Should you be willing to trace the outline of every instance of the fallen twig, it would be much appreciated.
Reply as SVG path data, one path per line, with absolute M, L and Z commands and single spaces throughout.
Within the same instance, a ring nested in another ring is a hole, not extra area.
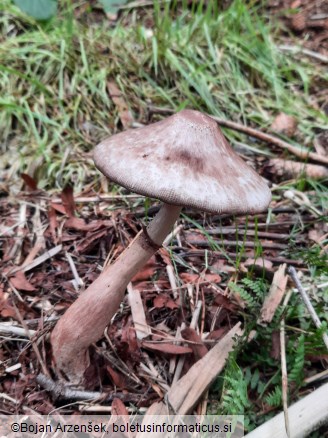
M 138 339 L 142 339 L 146 337 L 151 333 L 151 329 L 147 323 L 143 305 L 140 294 L 139 290 L 134 288 L 130 282 L 127 287 L 129 302 L 131 309 L 132 316 L 137 338 Z
M 295 54 L 300 53 L 318 60 L 324 63 L 328 63 L 328 57 L 316 52 L 310 50 L 303 47 L 294 46 L 286 45 L 279 45 L 278 48 L 282 51 L 287 51 Z
M 288 410 L 290 429 L 292 438 L 305 438 L 320 427 L 328 422 L 328 383 L 327 383 L 291 406 Z M 245 436 L 245 438 L 285 438 L 286 436 L 284 417 L 282 412 Z
M 67 387 L 60 382 L 54 382 L 51 378 L 46 376 L 43 374 L 39 374 L 36 378 L 37 383 L 48 392 L 50 392 L 55 399 L 64 400 L 92 400 L 101 399 L 106 402 L 111 402 L 114 398 L 118 398 L 125 401 L 136 402 L 140 400 L 140 394 L 125 394 L 117 393 L 110 395 L 103 393 L 95 391 L 85 391 L 74 389 Z
M 307 378 L 305 380 L 304 378 L 304 383 L 309 384 L 310 384 L 318 380 L 324 379 L 328 378 L 328 369 L 327 369 L 323 371 Z
M 282 398 L 284 414 L 285 428 L 288 438 L 291 436 L 290 431 L 289 421 L 288 406 L 288 378 L 287 369 L 286 354 L 285 331 L 285 318 L 283 317 L 280 323 L 280 349 L 281 363 L 282 385 Z M 283 309 L 286 307 L 291 296 L 291 291 L 286 295 L 283 305 Z M 285 280 L 287 284 L 287 275 Z M 284 266 L 284 272 L 286 267 Z
M 41 255 L 33 260 L 30 264 L 24 266 L 24 265 L 16 267 L 9 271 L 7 275 L 11 275 L 17 272 L 17 271 L 21 271 L 26 272 L 45 262 L 47 260 L 58 254 L 62 249 L 62 245 L 59 245 L 54 247 L 48 251 L 46 251 Z
M 232 259 L 236 259 L 238 254 L 227 251 L 224 255 L 221 251 L 212 251 L 199 249 L 195 250 L 190 250 L 186 251 L 186 248 L 183 248 L 185 250 L 178 255 L 181 257 L 189 257 L 187 258 L 205 256 L 205 252 L 207 251 L 209 257 L 216 259 L 226 259 L 228 255 Z M 305 266 L 305 262 L 301 260 L 296 260 L 288 259 L 284 257 L 265 256 L 265 260 L 266 259 L 275 263 L 286 263 L 292 265 L 301 267 Z M 240 254 L 242 255 L 238 255 L 242 260 L 249 258 L 249 255 Z M 176 248 L 171 248 L 174 249 Z
M 45 362 L 42 357 L 36 342 L 34 340 L 31 336 L 30 332 L 18 308 L 14 302 L 13 301 L 13 306 L 15 310 L 17 317 L 25 331 L 26 335 L 29 337 L 31 344 L 33 350 L 41 367 L 42 371 L 44 375 L 48 376 L 50 375 L 45 363 Z
M 178 297 L 178 288 L 174 272 L 173 266 L 168 264 L 166 267 L 166 269 L 169 281 L 173 295 L 174 299 L 177 299 Z
M 27 337 L 29 339 L 37 333 L 37 331 L 28 329 L 27 330 L 23 328 L 12 325 L 8 325 L 5 323 L 0 323 L 0 335 L 4 335 L 2 334 L 9 335 L 14 335 L 18 336 Z
M 65 252 L 66 259 L 68 260 L 74 279 L 72 282 L 76 290 L 79 290 L 79 287 L 85 286 L 83 281 L 79 275 L 76 268 L 75 264 L 71 255 L 67 252 Z
M 300 294 L 308 310 L 313 321 L 318 329 L 322 328 L 322 324 L 310 300 L 308 295 L 302 285 L 297 275 L 296 271 L 294 267 L 290 266 L 288 269 L 288 272 L 296 286 L 296 287 Z M 328 335 L 327 333 L 323 333 L 322 337 L 327 349 L 328 349 Z

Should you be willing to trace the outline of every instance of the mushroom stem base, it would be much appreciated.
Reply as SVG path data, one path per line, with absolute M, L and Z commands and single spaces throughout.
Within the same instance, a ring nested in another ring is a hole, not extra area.
M 89 366 L 88 346 L 99 340 L 122 302 L 127 285 L 139 270 L 156 251 L 156 245 L 160 245 L 171 230 L 181 211 L 181 207 L 164 204 L 147 228 L 148 238 L 142 230 L 113 264 L 105 268 L 98 278 L 84 291 L 59 320 L 52 333 L 51 340 L 53 356 L 58 372 L 65 375 L 72 383 L 81 383 L 85 369 Z M 149 237 L 155 244 L 150 243 Z

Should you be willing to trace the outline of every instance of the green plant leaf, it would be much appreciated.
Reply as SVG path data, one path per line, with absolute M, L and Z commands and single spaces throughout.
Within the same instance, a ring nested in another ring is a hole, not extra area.
M 127 0 L 99 0 L 103 7 L 105 12 L 111 14 L 116 14 L 122 5 L 124 5 L 129 1 Z
M 56 14 L 57 8 L 57 0 L 14 0 L 15 5 L 19 7 L 22 11 L 31 16 L 37 20 L 46 20 L 50 18 Z

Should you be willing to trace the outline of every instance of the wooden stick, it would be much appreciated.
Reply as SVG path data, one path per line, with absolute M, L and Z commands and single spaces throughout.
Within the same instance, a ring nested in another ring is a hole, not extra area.
M 282 397 L 284 414 L 285 424 L 285 428 L 288 438 L 291 438 L 289 422 L 288 407 L 288 381 L 287 368 L 286 357 L 285 334 L 285 320 L 283 317 L 280 323 L 280 339 L 281 361 L 282 385 Z
M 0 334 L 3 335 L 3 334 L 8 335 L 14 335 L 19 336 L 26 337 L 29 339 L 37 333 L 37 331 L 28 329 L 27 330 L 23 328 L 12 325 L 8 325 L 5 323 L 0 323 Z
M 328 382 L 322 386 L 291 406 L 288 410 L 290 429 L 292 438 L 304 438 L 311 435 L 309 434 L 328 422 Z M 245 436 L 245 438 L 286 438 L 285 424 L 283 411 L 281 413 L 271 419 Z
M 128 296 L 129 302 L 131 309 L 132 317 L 136 333 L 137 339 L 142 339 L 146 337 L 151 333 L 151 329 L 147 323 L 144 309 L 139 290 L 134 288 L 133 287 L 131 281 L 127 286 Z
M 26 265 L 19 266 L 12 269 L 8 274 L 12 275 L 13 274 L 18 271 L 21 271 L 26 272 L 45 262 L 47 260 L 58 254 L 62 249 L 62 245 L 61 244 L 52 248 L 48 251 L 46 251 L 41 255 L 33 260 L 30 264 Z
M 91 391 L 84 391 L 72 388 L 66 386 L 60 382 L 55 382 L 49 377 L 42 374 L 39 374 L 36 378 L 37 383 L 43 388 L 47 391 L 51 393 L 55 399 L 66 400 L 64 399 L 81 400 L 95 400 L 100 398 L 104 398 L 104 401 L 110 402 L 115 398 L 120 398 L 118 399 L 134 402 L 140 401 L 140 394 L 125 394 L 117 393 L 110 395 L 101 392 Z
M 261 309 L 260 316 L 258 319 L 258 324 L 265 324 L 271 322 L 276 311 L 285 293 L 288 277 L 285 273 L 286 268 L 286 264 L 282 264 L 275 273 L 270 288 L 269 292 L 265 299 Z
M 174 270 L 172 265 L 167 265 L 166 268 L 167 273 L 169 281 L 174 298 L 175 299 L 179 298 L 178 297 L 178 288 L 175 276 Z
M 195 308 L 190 325 L 190 328 L 195 329 L 196 329 L 198 322 L 200 314 L 202 308 L 202 304 L 203 304 L 201 300 L 199 300 Z M 184 355 L 179 358 L 172 384 L 173 385 L 177 383 L 180 377 L 183 367 L 185 361 L 185 357 Z M 184 322 L 181 326 L 181 332 L 185 327 Z M 186 345 L 188 344 L 183 344 Z
M 65 252 L 66 259 L 68 260 L 72 273 L 74 278 L 73 283 L 73 285 L 77 291 L 78 289 L 79 291 L 79 287 L 85 286 L 83 281 L 79 275 L 76 268 L 75 264 L 71 255 L 67 252 Z
M 297 275 L 296 271 L 294 267 L 290 266 L 288 269 L 288 272 L 295 284 L 297 289 L 299 292 L 308 310 L 313 321 L 318 329 L 322 328 L 322 324 L 310 300 L 308 295 L 302 285 Z M 327 333 L 323 333 L 322 337 L 325 344 L 328 350 L 328 335 Z

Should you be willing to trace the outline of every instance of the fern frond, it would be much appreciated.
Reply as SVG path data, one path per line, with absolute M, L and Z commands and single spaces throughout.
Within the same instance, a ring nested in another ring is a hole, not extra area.
M 264 399 L 267 404 L 273 407 L 277 407 L 281 405 L 282 397 L 282 390 L 280 386 L 276 386 L 274 390 L 270 393 L 265 396 L 265 399 Z
M 288 380 L 296 383 L 299 385 L 302 383 L 303 379 L 303 374 L 305 358 L 305 342 L 304 344 L 305 338 L 303 334 L 299 337 L 298 344 L 295 350 L 295 354 L 293 366 L 291 370 L 288 374 Z
M 223 389 L 221 399 L 222 415 L 227 414 L 234 415 L 238 415 L 243 414 L 246 408 L 249 408 L 250 404 L 248 397 L 247 386 L 247 382 L 245 379 L 242 371 L 237 364 L 233 358 L 228 365 L 225 372 Z

